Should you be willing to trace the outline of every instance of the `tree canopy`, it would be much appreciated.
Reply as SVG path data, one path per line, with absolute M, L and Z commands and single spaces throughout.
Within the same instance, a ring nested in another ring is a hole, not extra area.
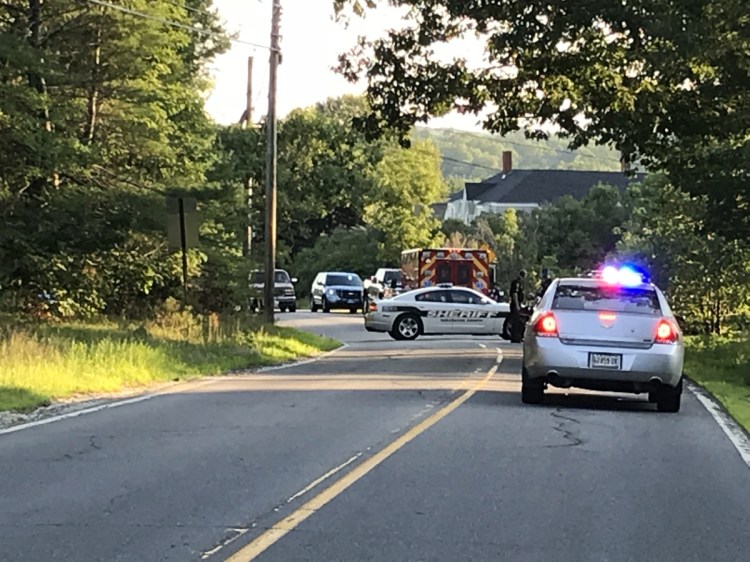
M 351 80 L 366 78 L 372 111 L 362 124 L 372 135 L 386 125 L 406 135 L 415 124 L 454 110 L 479 114 L 486 109 L 485 128 L 504 134 L 523 128 L 531 138 L 548 137 L 551 125 L 576 148 L 593 141 L 614 146 L 629 162 L 639 161 L 652 170 L 665 170 L 673 184 L 691 193 L 709 195 L 710 226 L 735 239 L 750 239 L 750 90 L 746 87 L 750 80 L 750 17 L 746 0 L 625 0 L 618 2 L 570 2 L 566 0 L 498 0 L 490 3 L 461 0 L 394 0 L 389 3 L 408 10 L 404 25 L 371 42 L 363 40 L 348 54 L 341 57 L 340 71 Z M 485 60 L 471 61 L 460 55 L 441 56 L 452 41 L 473 38 L 484 46 Z M 348 6 L 363 14 L 382 3 L 374 0 L 333 0 L 340 13 Z

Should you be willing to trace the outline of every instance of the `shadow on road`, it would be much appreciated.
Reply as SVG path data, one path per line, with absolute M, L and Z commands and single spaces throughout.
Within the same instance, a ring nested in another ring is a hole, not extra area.
M 637 395 L 591 394 L 582 392 L 565 394 L 556 389 L 546 393 L 542 404 L 538 405 L 526 405 L 521 402 L 520 387 L 518 392 L 500 391 L 491 389 L 477 392 L 467 404 L 485 405 L 503 407 L 516 407 L 543 409 L 556 408 L 562 408 L 588 410 L 601 410 L 631 412 L 638 412 L 655 411 L 655 406 L 647 401 L 643 395 Z

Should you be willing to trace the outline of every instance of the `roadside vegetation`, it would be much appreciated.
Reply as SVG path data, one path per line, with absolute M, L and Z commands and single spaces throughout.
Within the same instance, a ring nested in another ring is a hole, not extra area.
M 746 430 L 750 432 L 750 337 L 702 337 L 688 337 L 685 370 L 688 376 L 712 393 L 724 406 L 729 412 Z
M 341 269 L 369 276 L 379 267 L 398 267 L 401 250 L 426 245 L 489 246 L 498 256 L 497 282 L 505 291 L 519 269 L 528 269 L 530 289 L 546 266 L 557 276 L 584 272 L 611 258 L 641 264 L 667 293 L 690 341 L 687 372 L 715 392 L 738 418 L 746 420 L 747 340 L 750 327 L 750 218 L 747 185 L 748 109 L 745 72 L 729 62 L 748 49 L 745 35 L 725 30 L 742 24 L 746 11 L 741 0 L 654 2 L 652 7 L 595 3 L 573 16 L 564 9 L 529 17 L 527 3 L 509 2 L 467 10 L 465 1 L 441 0 L 445 17 L 434 19 L 434 2 L 415 2 L 416 26 L 403 38 L 386 36 L 374 55 L 354 51 L 340 60 L 342 75 L 369 80 L 369 97 L 338 97 L 293 111 L 278 122 L 278 265 L 299 278 L 298 293 L 304 298 L 317 271 Z M 132 0 L 133 8 L 154 16 L 143 18 L 88 2 L 7 0 L 0 5 L 0 264 L 0 313 L 5 319 L 0 340 L 0 408 L 29 407 L 60 397 L 281 361 L 333 346 L 287 330 L 263 329 L 251 316 L 238 321 L 236 310 L 247 306 L 249 271 L 262 266 L 265 140 L 263 122 L 219 127 L 204 111 L 210 62 L 231 44 L 210 1 Z M 611 169 L 617 159 L 650 172 L 646 180 L 623 193 L 606 185 L 596 186 L 582 201 L 567 196 L 532 212 L 481 216 L 470 225 L 450 219 L 441 224 L 430 207 L 464 184 L 497 173 L 504 150 L 512 150 L 520 167 Z M 469 64 L 446 68 L 422 52 L 474 19 L 499 37 L 489 44 L 509 46 L 496 59 L 525 70 L 493 86 L 491 76 Z M 167 242 L 167 195 L 195 197 L 200 225 L 199 242 L 187 252 L 187 293 L 183 295 L 181 254 Z M 487 102 L 498 111 L 486 124 L 498 137 L 414 128 L 415 124 L 453 109 L 479 112 Z M 682 19 L 692 32 L 658 24 L 667 11 Z M 637 50 L 621 27 L 638 29 L 650 46 Z M 544 127 L 521 131 L 522 123 L 555 125 L 563 136 L 545 138 Z M 578 47 L 569 53 L 544 50 L 564 36 Z M 540 40 L 529 46 L 527 22 L 537 20 Z M 331 0 L 339 8 L 371 5 L 353 0 Z M 622 82 L 622 68 L 640 69 L 643 74 Z M 530 78 L 540 72 L 550 79 L 529 89 Z M 209 35 L 191 33 L 193 27 L 212 31 Z M 576 117 L 585 108 L 587 125 Z
M 282 327 L 262 327 L 255 319 L 237 316 L 202 316 L 175 312 L 141 324 L 119 324 L 109 321 L 22 325 L 5 322 L 0 329 L 0 355 L 2 362 L 0 373 L 0 410 L 27 410 L 50 404 L 54 399 L 83 398 L 96 394 L 138 390 L 159 383 L 188 380 L 206 375 L 219 375 L 229 371 L 281 364 L 301 357 L 309 357 L 338 348 L 339 342 L 312 334 Z

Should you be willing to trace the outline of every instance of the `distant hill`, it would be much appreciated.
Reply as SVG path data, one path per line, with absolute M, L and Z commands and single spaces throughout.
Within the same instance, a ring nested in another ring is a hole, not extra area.
M 619 155 L 616 151 L 607 147 L 597 146 L 586 147 L 573 152 L 567 150 L 567 140 L 554 137 L 546 141 L 529 140 L 520 132 L 501 137 L 461 130 L 418 127 L 413 134 L 416 139 L 430 139 L 437 145 L 444 159 L 442 166 L 443 173 L 449 183 L 457 185 L 465 180 L 476 181 L 490 176 L 502 169 L 502 152 L 508 150 L 513 152 L 513 169 L 557 169 L 603 171 L 620 171 Z

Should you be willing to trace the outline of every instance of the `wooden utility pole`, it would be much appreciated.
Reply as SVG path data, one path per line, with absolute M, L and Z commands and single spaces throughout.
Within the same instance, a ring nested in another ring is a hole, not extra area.
M 273 0 L 272 13 L 268 113 L 266 120 L 267 145 L 265 187 L 266 218 L 265 231 L 266 250 L 265 269 L 264 304 L 265 321 L 272 325 L 275 319 L 274 312 L 274 301 L 276 254 L 276 239 L 277 227 L 276 220 L 277 194 L 276 190 L 277 162 L 277 132 L 276 109 L 277 71 L 280 60 L 280 28 L 281 6 L 280 0 Z
M 252 235 L 253 231 L 252 212 L 252 204 L 254 181 L 250 174 L 247 179 L 246 192 L 246 200 L 245 202 L 247 209 L 245 226 L 243 236 L 243 256 L 249 260 L 252 250 Z M 253 127 L 253 64 L 254 60 L 251 55 L 248 59 L 247 87 L 246 98 L 246 109 L 243 115 L 243 124 L 246 130 Z
M 252 120 L 253 116 L 253 68 L 254 58 L 251 56 L 248 57 L 247 82 L 246 101 L 246 110 L 244 116 L 245 117 L 244 122 L 245 128 L 252 128 L 253 124 Z

